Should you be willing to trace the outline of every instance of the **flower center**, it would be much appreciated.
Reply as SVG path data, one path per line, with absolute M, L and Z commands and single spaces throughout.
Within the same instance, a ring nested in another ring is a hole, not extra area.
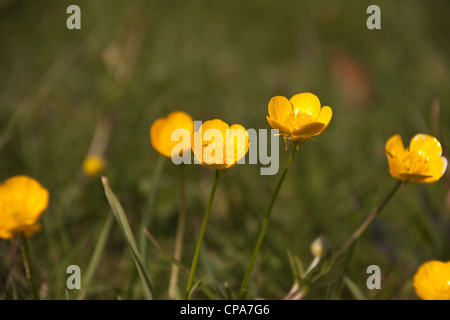
M 406 172 L 414 174 L 424 174 L 428 171 L 429 167 L 428 163 L 429 159 L 422 151 L 415 152 L 411 152 L 407 149 L 406 152 L 405 156 L 402 161 L 403 166 L 406 171 Z
M 289 128 L 293 129 L 298 128 L 304 125 L 313 121 L 312 115 L 310 112 L 297 109 L 294 109 L 294 110 L 289 116 L 286 121 Z

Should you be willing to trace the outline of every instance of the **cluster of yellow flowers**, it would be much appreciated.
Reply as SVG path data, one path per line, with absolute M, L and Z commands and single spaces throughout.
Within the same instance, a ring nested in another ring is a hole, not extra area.
M 175 153 L 181 155 L 192 150 L 195 157 L 203 166 L 226 171 L 245 156 L 249 148 L 249 139 L 245 128 L 239 124 L 229 125 L 218 118 L 204 122 L 198 130 L 194 133 L 194 122 L 191 116 L 185 112 L 174 111 L 165 118 L 157 119 L 150 128 L 150 138 L 152 146 L 162 155 L 169 158 Z M 28 237 L 39 229 L 38 220 L 48 206 L 49 192 L 35 179 L 22 175 L 7 179 L 0 187 L 0 238 L 9 239 L 20 233 Z M 287 144 L 291 140 L 297 148 L 307 140 L 322 133 L 328 126 L 332 117 L 332 109 L 328 106 L 322 106 L 317 96 L 311 93 L 299 93 L 288 99 L 279 95 L 274 97 L 269 101 L 267 121 L 273 129 L 278 129 Z M 413 183 L 433 183 L 441 178 L 447 168 L 447 159 L 442 156 L 442 146 L 436 138 L 425 134 L 417 134 L 410 141 L 409 148 L 405 148 L 400 135 L 395 135 L 387 141 L 385 148 L 390 174 L 397 180 Z M 431 261 L 422 265 L 415 274 L 413 284 L 418 296 L 423 299 L 450 299 L 450 262 Z M 105 165 L 102 159 L 93 158 L 86 161 L 82 169 L 91 176 L 98 176 Z M 186 129 L 192 139 L 183 140 L 182 145 L 172 139 L 172 134 L 177 129 Z M 216 130 L 221 134 L 214 137 L 207 137 L 204 133 L 210 129 Z M 236 129 L 243 138 L 231 136 L 228 129 Z M 201 141 L 200 148 L 194 146 L 197 140 Z M 236 140 L 243 141 L 244 145 L 235 144 Z
M 192 141 L 199 136 L 202 143 L 202 150 L 192 147 L 195 156 L 204 166 L 212 168 L 228 168 L 235 164 L 243 157 L 248 150 L 248 135 L 245 144 L 244 153 L 237 154 L 238 146 L 227 138 L 227 129 L 242 129 L 245 133 L 245 128 L 237 124 L 230 126 L 221 120 L 217 119 L 206 121 L 199 130 L 194 133 L 194 121 L 190 115 L 181 111 L 171 112 L 166 118 L 158 118 L 151 127 L 150 134 L 152 146 L 161 154 L 170 158 L 179 141 L 172 141 L 172 132 L 177 129 L 186 129 L 192 136 Z M 442 156 L 442 146 L 436 138 L 426 134 L 417 134 L 411 139 L 409 148 L 405 148 L 400 135 L 395 135 L 388 139 L 385 148 L 391 175 L 398 180 L 414 183 L 433 183 L 441 178 L 447 168 L 447 159 Z M 267 121 L 273 129 L 278 129 L 285 140 L 290 140 L 297 144 L 320 134 L 328 127 L 332 117 L 332 109 L 328 106 L 321 107 L 321 104 L 317 96 L 311 93 L 301 93 L 293 96 L 290 100 L 282 96 L 275 96 L 269 101 Z M 223 149 L 221 162 L 214 158 L 203 159 L 204 150 L 214 144 L 214 151 Z M 223 141 L 211 141 L 200 135 L 209 129 L 217 129 L 222 133 Z M 191 140 L 182 140 L 182 152 L 188 152 L 191 148 Z M 225 157 L 230 154 L 234 155 L 232 163 Z M 226 152 L 229 147 L 234 148 L 234 152 Z
M 245 153 L 236 154 L 237 149 L 234 143 L 226 139 L 226 129 L 231 128 L 245 129 L 239 125 L 229 126 L 221 120 L 217 119 L 206 121 L 199 130 L 194 133 L 194 124 L 191 116 L 181 111 L 174 111 L 166 117 L 156 120 L 151 127 L 150 134 L 152 146 L 161 154 L 170 158 L 174 149 L 178 142 L 171 139 L 172 132 L 179 128 L 188 129 L 194 139 L 206 129 L 214 128 L 222 132 L 223 141 L 211 141 L 205 138 L 202 142 L 202 149 L 198 150 L 192 147 L 196 159 L 200 159 L 203 166 L 211 168 L 228 169 L 244 156 L 248 149 L 248 140 L 246 140 Z M 278 129 L 287 144 L 288 140 L 292 141 L 297 147 L 305 141 L 322 133 L 328 126 L 332 117 L 332 109 L 328 106 L 322 106 L 317 96 L 311 93 L 301 93 L 294 95 L 291 99 L 281 96 L 275 96 L 269 101 L 267 121 L 273 129 Z M 442 146 L 436 138 L 425 134 L 417 134 L 411 140 L 409 148 L 405 148 L 400 135 L 395 135 L 388 139 L 385 147 L 390 173 L 397 180 L 412 183 L 432 183 L 440 179 L 446 170 L 448 160 L 442 156 Z M 414 286 L 419 297 L 423 299 L 450 299 L 450 262 L 445 263 L 432 261 L 420 267 L 414 278 Z M 217 149 L 224 149 L 222 161 L 218 164 L 212 159 L 202 159 L 203 153 L 210 144 L 215 144 Z M 227 146 L 234 149 L 234 161 L 229 165 L 225 157 Z M 191 147 L 191 141 L 186 140 L 182 152 L 188 152 Z
M 218 119 L 209 120 L 203 123 L 198 130 L 194 133 L 194 122 L 191 116 L 184 112 L 180 111 L 171 112 L 167 117 L 157 119 L 150 128 L 150 135 L 152 146 L 162 155 L 169 158 L 174 154 L 182 155 L 183 153 L 188 152 L 192 149 L 195 159 L 205 167 L 219 169 L 227 169 L 236 164 L 247 153 L 249 146 L 249 138 L 245 128 L 243 126 L 236 124 L 230 126 L 222 120 Z M 180 143 L 172 138 L 172 133 L 178 129 L 184 129 L 190 134 L 190 139 L 183 139 Z M 195 141 L 199 141 L 198 146 L 200 147 L 195 147 Z M 230 132 L 235 132 L 237 135 L 231 135 Z M 244 145 L 240 145 L 240 141 L 244 141 Z M 239 139 L 241 135 L 245 140 Z M 206 136 L 212 132 L 211 136 Z M 211 152 L 204 152 L 208 150 Z

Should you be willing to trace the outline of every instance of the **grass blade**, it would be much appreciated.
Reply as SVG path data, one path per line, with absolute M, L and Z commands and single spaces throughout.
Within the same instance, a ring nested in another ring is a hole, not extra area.
M 353 242 L 346 250 L 345 254 L 344 252 L 343 260 L 340 267 L 338 271 L 338 274 L 335 281 L 331 286 L 327 294 L 326 300 L 331 300 L 336 299 L 340 292 L 345 270 L 351 258 L 356 242 Z
M 110 187 L 108 181 L 107 177 L 102 177 L 102 181 L 105 191 L 106 196 L 110 205 L 112 212 L 118 223 L 120 229 L 129 248 L 141 279 L 145 294 L 148 299 L 153 299 L 152 286 L 148 275 L 144 267 L 140 256 L 137 247 L 134 237 L 123 209 L 120 203 Z
M 96 270 L 105 247 L 113 221 L 113 215 L 108 215 L 101 230 L 97 240 L 96 245 L 87 269 L 86 274 L 83 285 L 82 290 L 78 298 L 80 300 L 84 300 L 88 288 Z
M 160 156 L 156 165 L 155 171 L 154 171 L 151 183 L 151 188 L 146 209 L 143 214 L 140 228 L 139 233 L 139 248 L 142 254 L 142 261 L 146 266 L 148 262 L 148 242 L 145 233 L 143 232 L 144 228 L 148 228 L 150 224 L 151 217 L 153 209 L 154 209 L 157 189 L 159 183 L 159 179 L 163 170 L 164 164 L 166 160 L 164 156 Z
M 182 270 L 183 273 L 188 273 L 189 269 L 177 259 L 170 255 L 159 243 L 147 229 L 144 229 L 144 232 L 147 237 L 154 246 L 162 253 L 169 258 L 172 263 L 173 264 Z
M 353 295 L 357 300 L 367 300 L 367 299 L 358 287 L 354 282 L 344 275 L 343 276 L 343 280 L 347 287 Z

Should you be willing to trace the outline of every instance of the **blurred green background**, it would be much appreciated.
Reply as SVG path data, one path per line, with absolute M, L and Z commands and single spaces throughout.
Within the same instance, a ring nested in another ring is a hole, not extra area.
M 105 121 L 113 127 L 104 154 L 108 164 L 104 173 L 122 203 L 136 237 L 150 191 L 156 187 L 157 197 L 148 228 L 169 253 L 173 249 L 180 195 L 179 168 L 166 159 L 158 185 L 152 185 L 152 178 L 159 155 L 150 145 L 149 130 L 152 122 L 174 110 L 186 111 L 196 120 L 219 118 L 230 124 L 238 123 L 247 128 L 270 128 L 265 118 L 269 99 L 277 94 L 289 97 L 301 92 L 312 92 L 333 109 L 333 118 L 326 132 L 303 145 L 297 154 L 277 200 L 267 235 L 249 283 L 250 297 L 281 299 L 294 283 L 287 252 L 298 255 L 305 265 L 311 261 L 310 244 L 319 234 L 326 235 L 332 248 L 338 248 L 395 183 L 383 152 L 385 141 L 394 134 L 400 133 L 406 146 L 415 133 L 435 134 L 444 146 L 449 142 L 450 96 L 449 89 L 450 59 L 449 25 L 450 3 L 446 0 L 420 1 L 342 1 L 332 0 L 302 1 L 1 1 L 0 11 L 0 181 L 19 173 L 34 177 L 51 191 L 50 205 L 40 221 L 43 229 L 29 240 L 43 299 L 65 298 L 66 266 L 75 264 L 85 271 L 105 217 L 111 213 L 100 180 L 82 176 L 81 167 L 99 123 Z M 410 279 L 419 265 L 427 260 L 450 260 L 450 196 L 448 174 L 433 185 L 410 185 L 401 189 L 358 242 L 345 273 L 369 299 L 416 299 Z M 260 165 L 234 166 L 219 182 L 197 272 L 208 287 L 237 294 L 258 235 L 259 229 L 279 176 L 260 176 Z M 87 299 L 113 299 L 125 296 L 134 265 L 119 229 L 114 223 Z M 185 167 L 187 195 L 187 224 L 182 262 L 190 265 L 213 178 L 213 171 L 195 164 Z M 16 244 L 0 239 L 0 286 L 2 298 L 11 298 L 13 286 L 18 297 L 28 297 Z M 167 258 L 150 245 L 149 272 L 158 298 L 166 298 L 171 265 Z M 66 29 L 67 8 L 71 3 L 81 6 L 81 30 Z M 367 7 L 376 3 L 381 9 L 381 30 L 366 29 Z M 380 265 L 382 290 L 367 290 L 368 265 Z M 324 299 L 329 285 L 335 280 L 332 275 L 305 298 Z M 334 299 L 354 299 L 347 287 L 343 286 Z M 280 171 L 288 157 L 280 137 Z M 129 298 L 143 298 L 137 280 Z M 183 291 L 188 276 L 180 276 L 180 287 Z

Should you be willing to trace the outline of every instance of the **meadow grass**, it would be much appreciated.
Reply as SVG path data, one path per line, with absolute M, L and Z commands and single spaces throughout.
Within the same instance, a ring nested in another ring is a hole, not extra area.
M 248 298 L 282 299 L 293 285 L 292 256 L 306 268 L 313 258 L 309 246 L 320 235 L 326 236 L 331 249 L 338 249 L 394 185 L 383 150 L 386 139 L 399 132 L 405 142 L 418 132 L 436 135 L 445 148 L 450 138 L 450 96 L 448 88 L 450 69 L 450 51 L 447 1 L 378 1 L 382 14 L 382 30 L 367 30 L 366 25 L 368 2 L 354 0 L 343 4 L 333 0 L 281 2 L 203 1 L 192 3 L 184 1 L 77 1 L 82 13 L 82 30 L 67 30 L 66 25 L 68 1 L 6 1 L 0 4 L 0 155 L 0 181 L 17 174 L 31 175 L 50 191 L 50 205 L 40 221 L 43 229 L 27 240 L 40 299 L 142 299 L 146 297 L 135 263 L 117 221 L 111 219 L 112 212 L 100 178 L 88 178 L 80 171 L 99 123 L 111 124 L 111 135 L 104 140 L 106 168 L 103 173 L 121 204 L 137 244 L 146 239 L 141 223 L 144 212 L 149 211 L 147 230 L 168 254 L 173 254 L 180 201 L 179 168 L 165 158 L 156 185 L 153 180 L 160 156 L 151 146 L 148 132 L 153 121 L 175 110 L 187 111 L 195 120 L 222 119 L 230 124 L 239 123 L 246 128 L 271 129 L 265 118 L 269 99 L 277 94 L 290 97 L 299 92 L 312 92 L 333 109 L 331 125 L 313 141 L 307 141 L 296 154 L 274 206 L 268 230 L 248 283 Z M 306 299 L 417 299 L 410 279 L 420 264 L 430 259 L 450 260 L 450 182 L 448 173 L 439 182 L 429 185 L 410 184 L 400 190 L 362 236 L 344 261 L 307 294 Z M 198 263 L 196 275 L 206 289 L 196 288 L 193 297 L 204 300 L 213 297 L 236 298 L 278 178 L 289 155 L 280 137 L 280 172 L 273 176 L 260 176 L 260 165 L 237 165 L 220 178 Z M 196 164 L 184 167 L 186 224 L 181 262 L 189 268 L 215 172 Z M 20 257 L 20 243 L 0 240 L 0 299 L 31 299 Z M 155 299 L 167 299 L 172 261 L 148 240 L 148 258 L 142 264 L 146 269 Z M 78 265 L 82 270 L 83 289 L 66 291 L 67 266 Z M 366 286 L 368 265 L 379 265 L 382 273 L 382 290 L 369 290 Z M 179 292 L 183 295 L 189 273 L 180 273 Z

